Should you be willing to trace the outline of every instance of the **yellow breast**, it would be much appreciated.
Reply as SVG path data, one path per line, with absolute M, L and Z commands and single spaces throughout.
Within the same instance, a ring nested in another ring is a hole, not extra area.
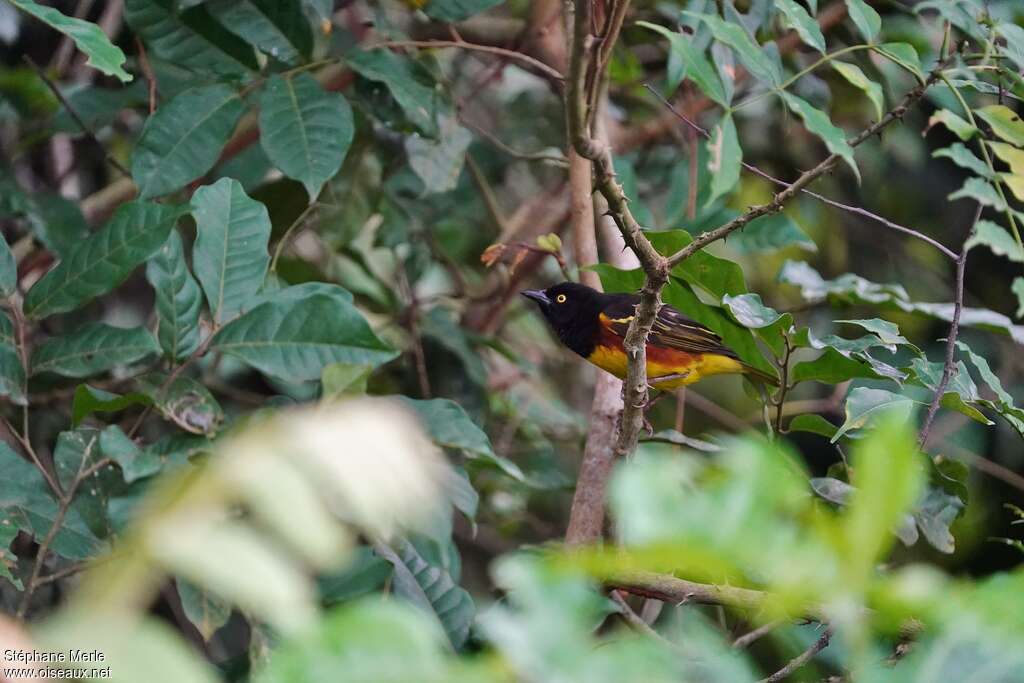
M 743 371 L 743 366 L 736 360 L 720 354 L 707 354 L 700 356 L 695 356 L 691 362 L 685 365 L 660 363 L 648 358 L 647 373 L 651 385 L 658 389 L 668 391 L 697 382 L 707 376 L 719 374 L 739 373 Z M 602 369 L 620 378 L 625 378 L 628 366 L 626 356 L 621 350 L 604 346 L 597 346 L 587 360 Z M 659 382 L 657 378 L 675 374 L 676 377 Z

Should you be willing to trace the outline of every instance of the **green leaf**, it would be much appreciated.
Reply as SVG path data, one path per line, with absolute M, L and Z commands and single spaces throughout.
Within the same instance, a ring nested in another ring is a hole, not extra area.
M 909 72 L 917 78 L 919 82 L 924 82 L 924 76 L 922 71 L 918 54 L 914 47 L 907 43 L 899 42 L 897 43 L 885 43 L 879 46 L 873 48 L 873 50 L 894 62 Z
M 472 140 L 472 134 L 460 125 L 454 116 L 445 116 L 440 119 L 438 138 L 434 140 L 415 135 L 405 138 L 405 147 L 410 165 L 424 185 L 426 193 L 441 193 L 455 189 L 464 163 L 466 152 Z
M 493 464 L 515 479 L 525 481 L 526 477 L 517 465 L 495 453 L 487 436 L 470 418 L 462 407 L 450 399 L 415 400 L 400 395 L 400 400 L 416 413 L 431 439 L 439 446 L 460 451 L 471 458 L 477 458 Z
M 838 384 L 855 378 L 896 379 L 878 371 L 871 364 L 855 358 L 841 352 L 832 346 L 826 346 L 822 354 L 817 359 L 799 362 L 791 369 L 791 381 L 795 383 L 813 381 L 831 384 Z
M 1024 122 L 1015 111 L 1004 105 L 989 105 L 975 110 L 975 114 L 979 116 L 988 123 L 995 135 L 1007 142 L 1019 147 L 1024 147 Z
M 968 141 L 977 134 L 978 130 L 970 123 L 958 115 L 947 109 L 940 109 L 930 117 L 927 125 L 926 130 L 937 124 L 941 124 L 956 135 L 963 141 Z
M 354 49 L 345 54 L 345 62 L 354 71 L 362 77 L 385 85 L 409 121 L 424 134 L 430 137 L 437 136 L 438 128 L 435 119 L 436 104 L 438 97 L 434 90 L 417 80 L 408 61 L 385 49 L 365 51 Z
M 880 120 L 883 116 L 885 107 L 884 102 L 884 96 L 881 86 L 867 77 L 858 65 L 833 59 L 830 63 L 832 67 L 852 85 L 865 93 L 874 107 L 876 119 Z
M 205 641 L 209 642 L 215 633 L 226 624 L 232 613 L 232 607 L 207 591 L 187 581 L 177 579 L 175 583 L 184 613 L 188 619 L 196 628 Z
M 964 505 L 958 497 L 945 493 L 938 489 L 933 488 L 928 491 L 923 500 L 914 511 L 914 518 L 918 527 L 924 535 L 929 544 L 941 552 L 951 555 L 955 550 L 955 540 L 950 530 L 950 526 L 963 509 Z
M 394 566 L 392 588 L 395 594 L 436 617 L 443 627 L 453 647 L 459 650 L 466 643 L 475 614 L 475 606 L 468 592 L 458 586 L 449 574 L 441 568 L 430 564 L 419 554 L 413 544 L 406 540 L 398 540 L 394 548 L 378 544 L 377 551 Z
M 121 488 L 121 476 L 110 464 L 96 470 L 87 480 L 83 479 L 73 500 L 72 506 L 92 532 L 99 538 L 107 538 L 113 531 L 108 512 L 111 493 Z M 59 434 L 53 454 L 54 468 L 61 486 L 66 491 L 70 490 L 79 476 L 87 470 L 101 464 L 103 456 L 98 445 L 99 432 L 88 427 L 72 431 L 66 431 Z
M 136 267 L 151 256 L 166 242 L 169 232 L 183 211 L 184 207 L 136 201 L 121 205 L 103 228 L 85 239 L 30 289 L 25 298 L 24 309 L 26 316 L 37 319 L 72 310 L 111 290 L 125 280 Z
M 263 283 L 269 263 L 268 244 L 272 227 L 266 206 L 248 197 L 238 180 L 223 178 L 213 184 L 198 189 L 193 196 L 193 213 L 197 226 L 197 236 L 193 250 L 193 268 L 206 296 L 215 324 L 219 325 L 234 318 L 249 307 Z
M 158 453 L 162 443 L 158 442 L 149 447 L 142 449 L 124 433 L 118 425 L 110 425 L 101 432 L 99 438 L 99 449 L 103 456 L 111 458 L 120 468 L 125 482 L 129 484 L 140 479 L 154 475 L 162 470 L 163 460 Z
M 635 25 L 652 30 L 668 38 L 672 52 L 680 58 L 684 66 L 686 77 L 693 81 L 702 92 L 711 99 L 724 107 L 728 107 L 729 101 L 720 79 L 714 68 L 703 53 L 695 48 L 690 37 L 668 29 L 662 26 L 639 20 Z M 667 87 L 673 92 L 679 84 L 670 82 Z
M 791 29 L 795 30 L 804 43 L 822 53 L 826 51 L 825 39 L 818 24 L 803 7 L 793 0 L 775 0 L 775 6 L 785 15 L 785 25 Z
M 307 72 L 292 77 L 272 76 L 265 86 L 260 99 L 259 127 L 261 144 L 271 161 L 286 175 L 303 183 L 311 201 L 316 199 L 324 183 L 338 172 L 352 142 L 354 131 L 352 109 L 341 94 L 328 92 Z
M 970 249 L 980 244 L 987 246 L 997 255 L 1006 257 L 1012 261 L 1019 262 L 1024 262 L 1024 250 L 1004 228 L 988 220 L 980 220 L 976 223 L 974 231 L 965 244 L 965 249 Z
M 949 195 L 948 200 L 967 199 L 972 199 L 999 212 L 1005 212 L 1007 208 L 1006 204 L 991 183 L 983 179 L 975 177 L 969 177 L 965 181 L 961 189 Z
M 733 316 L 739 323 L 748 328 L 763 328 L 771 325 L 780 320 L 783 316 L 772 308 L 764 305 L 759 295 L 752 293 L 735 296 L 725 295 L 722 299 L 722 305 L 729 309 Z
M 155 291 L 155 307 L 157 319 L 157 338 L 165 354 L 173 360 L 182 360 L 194 352 L 200 343 L 199 317 L 202 304 L 202 294 L 187 265 L 180 235 L 176 230 L 172 230 L 167 242 L 147 263 L 146 274 L 147 279 Z
M 902 345 L 909 346 L 916 349 L 917 347 L 899 333 L 899 328 L 895 323 L 877 318 L 871 319 L 857 319 L 835 320 L 836 323 L 852 324 L 860 327 L 876 335 L 882 345 L 886 346 L 889 351 L 895 353 L 896 351 L 896 346 Z
M 69 377 L 85 377 L 101 373 L 116 366 L 134 363 L 160 351 L 158 344 L 149 331 L 142 327 L 134 328 L 119 328 L 96 322 L 84 324 L 69 335 L 49 338 L 33 350 L 31 361 L 31 374 L 50 372 Z
M 824 437 L 830 439 L 834 437 L 837 427 L 820 415 L 814 414 L 803 414 L 795 417 L 787 424 L 787 431 L 792 432 L 803 432 L 816 434 Z
M 461 22 L 472 16 L 485 11 L 502 3 L 504 0 L 429 0 L 422 10 L 430 17 L 438 21 L 449 23 Z
M 175 65 L 194 71 L 237 76 L 257 68 L 256 59 L 251 49 L 213 20 L 205 8 L 200 6 L 178 13 L 174 7 L 174 0 L 125 0 L 125 19 L 138 36 L 143 39 L 150 54 L 162 58 Z
M 235 34 L 260 51 L 282 62 L 292 65 L 309 58 L 313 45 L 313 33 L 300 0 L 216 0 L 205 4 L 212 15 L 228 30 Z
M 995 24 L 995 30 L 1005 38 L 1006 42 L 1005 52 L 1009 57 L 1015 61 L 1019 70 L 1024 71 L 1024 28 L 1015 23 L 1003 21 Z
M 72 404 L 72 427 L 76 427 L 86 418 L 98 412 L 108 413 L 113 412 L 118 412 L 134 405 L 150 405 L 151 401 L 147 395 L 139 393 L 116 394 L 84 384 L 76 386 Z
M 185 431 L 195 434 L 210 435 L 217 431 L 225 415 L 219 404 L 207 388 L 201 383 L 187 376 L 180 375 L 167 385 L 168 376 L 158 373 L 150 373 L 137 379 L 140 389 L 148 395 L 163 417 L 172 422 Z
M 938 149 L 931 155 L 935 158 L 945 157 L 951 159 L 954 163 L 962 168 L 972 171 L 977 175 L 986 178 L 990 177 L 991 173 L 984 161 L 976 156 L 972 151 L 961 143 L 955 143 L 949 147 Z
M 17 289 L 17 266 L 13 255 L 4 237 L 0 234 L 0 297 L 7 298 L 14 294 Z
M 924 468 L 915 441 L 915 434 L 903 410 L 885 408 L 884 417 L 868 437 L 856 443 L 853 448 L 854 490 L 851 495 L 847 513 L 843 518 L 843 530 L 846 549 L 844 567 L 855 589 L 866 585 L 875 570 L 875 566 L 893 541 L 890 530 L 899 526 L 905 514 L 917 498 L 924 485 Z
M 143 79 L 136 79 L 130 85 L 117 88 L 109 88 L 94 86 L 88 83 L 73 84 L 61 90 L 71 109 L 93 133 L 100 133 L 114 122 L 124 109 L 132 109 L 146 105 L 148 100 L 147 85 Z M 73 135 L 82 135 L 82 128 L 70 113 L 68 107 L 61 104 L 49 122 L 52 130 Z
M 864 428 L 880 416 L 891 411 L 895 414 L 899 414 L 906 418 L 917 402 L 906 397 L 885 390 L 862 387 L 855 387 L 848 394 L 845 406 L 845 421 L 830 441 L 834 443 L 849 431 Z
M 731 191 L 738 183 L 742 167 L 742 149 L 739 142 L 737 130 L 731 113 L 727 112 L 715 126 L 712 132 L 712 136 L 708 143 L 708 170 L 712 176 L 710 194 L 704 206 L 709 206 L 719 197 Z
M 222 148 L 234 130 L 245 109 L 239 94 L 225 85 L 217 84 L 192 88 L 181 93 L 159 108 L 147 120 L 137 146 L 132 155 L 131 171 L 133 179 L 139 187 L 140 198 L 148 198 L 174 192 L 209 171 L 218 159 Z
M 307 381 L 319 379 L 325 366 L 333 362 L 380 365 L 398 355 L 379 339 L 356 308 L 338 297 L 316 294 L 297 301 L 269 301 L 254 308 L 223 327 L 213 338 L 211 349 L 239 358 L 262 372 L 286 381 Z
M 355 598 L 374 592 L 383 587 L 386 581 L 391 578 L 394 570 L 390 563 L 374 553 L 368 546 L 360 545 L 353 552 L 354 557 L 347 567 L 339 572 L 319 577 L 318 583 L 322 600 L 329 606 L 350 601 Z
M 957 341 L 957 349 L 966 354 L 979 373 L 982 379 L 996 397 L 996 401 L 986 401 L 981 403 L 990 407 L 1003 417 L 1020 433 L 1024 434 L 1024 410 L 1015 406 L 1013 398 L 1003 387 L 1000 379 L 992 370 L 987 360 L 981 355 L 976 353 L 962 341 Z
M 863 0 L 846 0 L 847 10 L 850 17 L 867 43 L 873 43 L 881 28 L 881 18 L 878 13 Z
M 1016 277 L 1013 281 L 1011 287 L 1011 291 L 1017 296 L 1018 306 L 1015 315 L 1019 318 L 1024 317 L 1024 277 Z
M 12 323 L 4 312 L 0 312 L 0 396 L 6 396 L 14 403 L 18 405 L 25 405 L 25 374 L 23 365 L 15 343 Z
M 0 526 L 18 528 L 40 541 L 47 535 L 58 513 L 58 505 L 38 469 L 31 463 L 15 454 L 5 443 L 0 443 L 0 469 L 5 474 L 0 479 Z M 71 506 L 51 545 L 53 551 L 67 559 L 80 560 L 96 556 L 104 546 L 85 522 L 76 506 Z
M 1024 151 L 1010 144 L 996 142 L 986 141 L 986 144 L 995 152 L 996 156 L 1010 167 L 1012 173 L 1019 175 L 1024 174 Z M 988 174 L 978 174 L 982 176 Z
M 753 220 L 745 228 L 730 235 L 728 245 L 741 255 L 772 251 L 794 246 L 810 252 L 817 252 L 817 245 L 803 230 L 797 222 L 784 213 L 780 212 L 772 215 L 763 216 Z
M 701 20 L 709 27 L 716 40 L 732 47 L 737 56 L 749 72 L 759 81 L 767 83 L 776 87 L 782 79 L 778 66 L 770 60 L 760 47 L 741 25 L 723 20 L 715 15 L 684 11 L 683 14 Z
M 860 176 L 853 154 L 853 148 L 847 143 L 843 131 L 832 123 L 827 114 L 815 108 L 806 101 L 788 92 L 782 91 L 781 96 L 791 110 L 802 118 L 808 131 L 822 139 L 829 151 L 840 156 L 850 167 L 859 181 Z
M 366 394 L 367 388 L 367 380 L 374 369 L 373 365 L 340 363 L 326 365 L 321 375 L 322 393 L 323 398 L 332 398 L 348 396 L 357 396 Z
M 78 49 L 88 57 L 86 64 L 107 75 L 116 77 L 123 82 L 129 82 L 133 77 L 121 68 L 125 61 L 125 55 L 118 47 L 114 45 L 100 27 L 88 21 L 66 16 L 56 9 L 38 4 L 32 0 L 10 0 L 11 4 L 42 21 L 72 39 Z

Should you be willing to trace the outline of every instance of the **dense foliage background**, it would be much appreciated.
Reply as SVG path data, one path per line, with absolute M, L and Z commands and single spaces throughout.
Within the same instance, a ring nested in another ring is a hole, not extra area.
M 107 675 L 119 681 L 775 681 L 1024 681 L 1024 486 L 1023 331 L 1024 9 L 1016 0 L 419 1 L 283 0 L 3 0 L 0 5 L 0 588 L 2 648 L 27 653 L 98 649 Z M 718 332 L 744 360 L 783 379 L 767 393 L 735 375 L 711 378 L 651 407 L 652 435 L 622 411 L 621 387 L 562 348 L 517 292 L 570 279 L 660 297 Z

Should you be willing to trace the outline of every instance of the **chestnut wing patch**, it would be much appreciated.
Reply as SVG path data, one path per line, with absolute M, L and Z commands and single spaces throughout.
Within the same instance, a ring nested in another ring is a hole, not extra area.
M 714 332 L 703 325 L 687 317 L 669 305 L 664 305 L 659 312 L 649 337 L 649 345 L 676 350 L 693 354 L 718 354 L 733 358 L 738 358 L 733 352 L 723 345 L 721 338 Z M 632 309 L 602 312 L 602 324 L 620 338 L 625 337 L 633 317 Z

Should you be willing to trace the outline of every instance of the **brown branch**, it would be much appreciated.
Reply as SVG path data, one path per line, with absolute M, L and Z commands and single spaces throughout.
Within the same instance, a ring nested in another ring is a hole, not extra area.
M 524 65 L 554 81 L 563 82 L 564 76 L 555 69 L 541 61 L 521 52 L 494 46 L 451 40 L 400 40 L 398 41 L 383 41 L 367 47 L 367 49 L 394 48 L 402 48 L 411 47 L 428 49 L 441 48 L 455 48 L 497 55 L 507 59 L 517 61 Z
M 155 74 L 152 69 L 142 40 L 138 37 L 135 38 L 139 56 L 139 64 L 147 81 L 148 89 L 148 100 L 149 112 L 152 116 L 156 109 L 157 91 L 157 80 Z
M 965 268 L 968 251 L 967 242 L 974 233 L 984 207 L 979 202 L 971 226 L 961 252 L 956 261 L 956 269 L 954 291 L 954 310 L 946 342 L 945 356 L 942 375 L 929 406 L 919 434 L 918 447 L 923 450 L 927 444 L 930 431 L 941 401 L 956 368 L 955 357 L 955 351 L 961 313 L 963 308 Z
M 743 635 L 736 638 L 732 644 L 733 649 L 741 650 L 747 647 L 769 633 L 783 623 L 781 620 L 772 620 L 754 629 Z
M 869 219 L 889 228 L 912 236 L 929 244 L 954 261 L 958 258 L 957 254 L 936 240 L 916 230 L 899 224 L 863 208 L 838 202 L 808 189 L 804 188 L 800 191 L 828 205 Z M 668 110 L 673 115 L 687 125 L 691 131 L 698 133 L 707 139 L 711 139 L 710 132 L 679 111 L 649 84 L 643 86 L 656 97 Z M 770 174 L 755 166 L 746 162 L 741 162 L 743 167 L 749 171 L 777 185 L 789 188 L 791 184 Z
M 822 650 L 829 645 L 833 632 L 831 628 L 826 628 L 820 637 L 814 642 L 802 653 L 788 663 L 781 669 L 773 674 L 759 681 L 759 683 L 779 683 L 785 679 L 809 661 Z

